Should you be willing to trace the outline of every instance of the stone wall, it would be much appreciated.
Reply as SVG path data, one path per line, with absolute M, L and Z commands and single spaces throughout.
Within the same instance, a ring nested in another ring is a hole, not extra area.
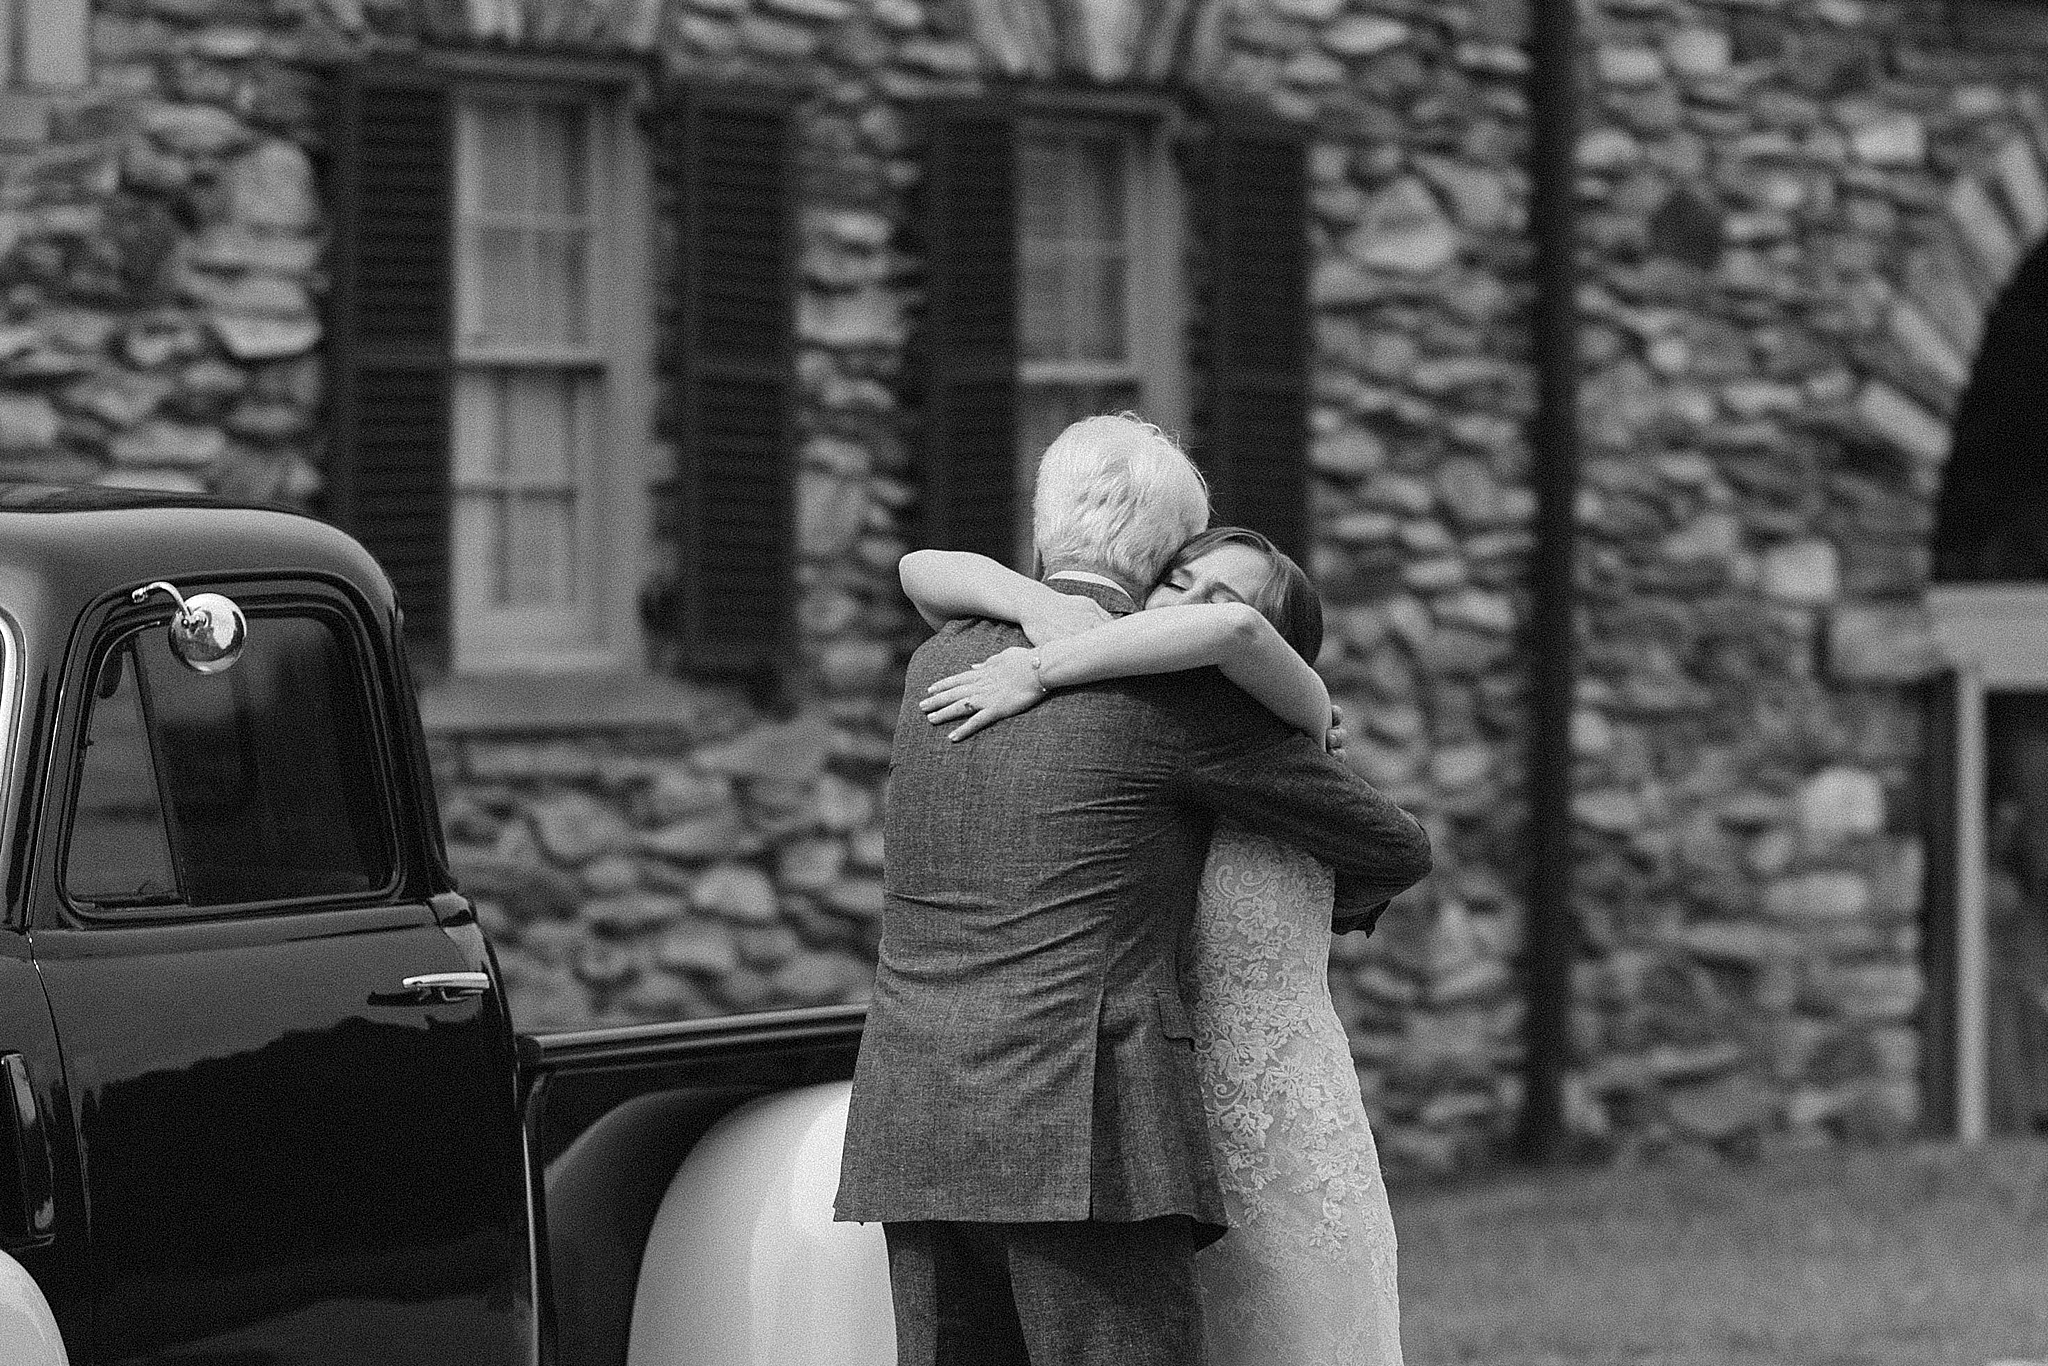
M 1705 1143 L 1742 1151 L 1907 1132 L 1918 1120 L 1923 860 L 1918 681 L 1934 664 L 1920 601 L 1949 414 L 1990 298 L 2016 263 L 1971 242 L 2013 233 L 2011 199 L 1982 181 L 2039 116 L 2020 87 L 2004 89 L 1901 6 L 1846 0 L 1780 5 L 1607 0 L 1589 14 L 1587 128 L 1578 153 L 1587 230 L 1583 666 L 1575 728 L 1581 924 L 1588 944 L 1577 982 L 1570 1120 L 1589 1144 L 1639 1149 Z M 2014 163 L 2025 191 L 2040 187 L 2041 163 L 2028 134 Z
M 897 381 L 920 281 L 903 244 L 917 101 L 1019 79 L 1225 88 L 1313 126 L 1315 555 L 1332 629 L 1322 667 L 1351 718 L 1353 763 L 1431 825 L 1439 870 L 1368 938 L 1337 942 L 1331 981 L 1391 1163 L 1444 1169 L 1496 1154 L 1519 1106 L 1523 654 L 1531 493 L 1524 5 L 1518 0 L 1281 0 L 1096 7 L 1085 31 L 1047 5 L 946 0 L 664 0 L 644 6 L 355 4 L 352 0 L 102 0 L 90 90 L 7 100 L 0 142 L 0 474 L 309 500 L 319 493 L 322 253 L 316 102 L 324 63 L 436 36 L 650 48 L 670 75 L 770 83 L 799 97 L 799 604 L 790 716 L 687 684 L 662 727 L 436 734 L 435 756 L 452 854 L 494 937 L 524 1026 L 613 1023 L 862 998 L 879 912 L 880 800 L 902 656 L 918 634 L 893 585 L 913 490 Z M 1588 8 L 1583 144 L 1586 471 L 1577 789 L 1579 960 L 1567 1118 L 1588 1151 L 1751 1150 L 1903 1131 L 1916 1115 L 1920 823 L 1915 680 L 1929 665 L 1919 601 L 1947 418 L 1989 296 L 2048 220 L 2037 109 L 1887 5 L 1856 0 L 1603 0 Z
M 0 142 L 0 469 L 9 477 L 68 482 L 104 481 L 176 490 L 216 489 L 241 497 L 302 501 L 317 489 L 320 363 L 316 354 L 321 216 L 309 153 L 316 145 L 315 75 L 289 61 L 316 47 L 315 26 L 259 7 L 120 0 L 97 8 L 93 29 L 94 87 L 45 95 L 5 94 L 7 135 Z
M 478 901 L 521 1023 L 531 1028 L 691 1017 L 866 997 L 881 908 L 881 846 L 873 793 L 833 772 L 835 728 L 821 715 L 768 726 L 731 707 L 710 706 L 673 730 L 539 741 L 446 737 L 434 746 L 446 825 L 462 886 Z

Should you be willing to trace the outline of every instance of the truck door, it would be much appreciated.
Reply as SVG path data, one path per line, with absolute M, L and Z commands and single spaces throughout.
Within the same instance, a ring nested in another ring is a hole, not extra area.
M 81 1341 L 86 1329 L 86 1228 L 74 1162 L 64 1161 L 72 1152 L 56 1037 L 26 937 L 19 926 L 0 926 L 0 1251 L 11 1255 L 29 1272 L 61 1319 L 59 1326 L 67 1341 Z
M 161 609 L 110 608 L 67 673 L 65 717 L 39 846 L 35 949 L 64 1055 L 91 1235 L 92 1347 L 92 1363 L 262 1362 L 269 1366 L 429 1366 L 527 1362 L 533 1351 L 523 1171 L 510 1026 L 474 926 L 443 928 L 461 900 L 436 893 L 392 666 L 349 596 L 319 584 L 226 584 L 248 613 L 247 651 L 231 669 L 201 675 L 172 656 Z

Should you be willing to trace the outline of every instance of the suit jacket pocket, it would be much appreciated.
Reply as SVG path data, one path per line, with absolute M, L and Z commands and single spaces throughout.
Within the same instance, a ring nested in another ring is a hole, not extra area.
M 1155 993 L 1161 1033 L 1167 1038 L 1192 1041 L 1195 1037 L 1192 1023 L 1182 1000 L 1177 992 L 1161 990 Z

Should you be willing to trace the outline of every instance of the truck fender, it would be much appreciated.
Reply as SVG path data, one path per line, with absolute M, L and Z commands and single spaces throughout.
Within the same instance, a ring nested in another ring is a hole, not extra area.
M 41 1289 L 21 1264 L 4 1252 L 0 1252 L 0 1361 L 12 1366 L 68 1366 L 68 1358 L 60 1331 Z
M 897 1350 L 882 1227 L 832 1221 L 851 1083 L 835 1081 L 752 1100 L 717 1123 L 682 1162 L 659 1208 L 644 1252 L 633 1307 L 627 1366 L 894 1366 Z

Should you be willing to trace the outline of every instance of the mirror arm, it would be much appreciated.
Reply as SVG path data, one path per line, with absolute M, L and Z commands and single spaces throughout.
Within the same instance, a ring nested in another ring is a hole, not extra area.
M 191 612 L 182 593 L 171 583 L 164 581 L 156 581 L 147 584 L 133 591 L 130 596 L 131 602 L 138 605 L 146 601 L 153 593 L 160 592 L 166 593 L 176 602 L 181 617 L 189 617 Z

